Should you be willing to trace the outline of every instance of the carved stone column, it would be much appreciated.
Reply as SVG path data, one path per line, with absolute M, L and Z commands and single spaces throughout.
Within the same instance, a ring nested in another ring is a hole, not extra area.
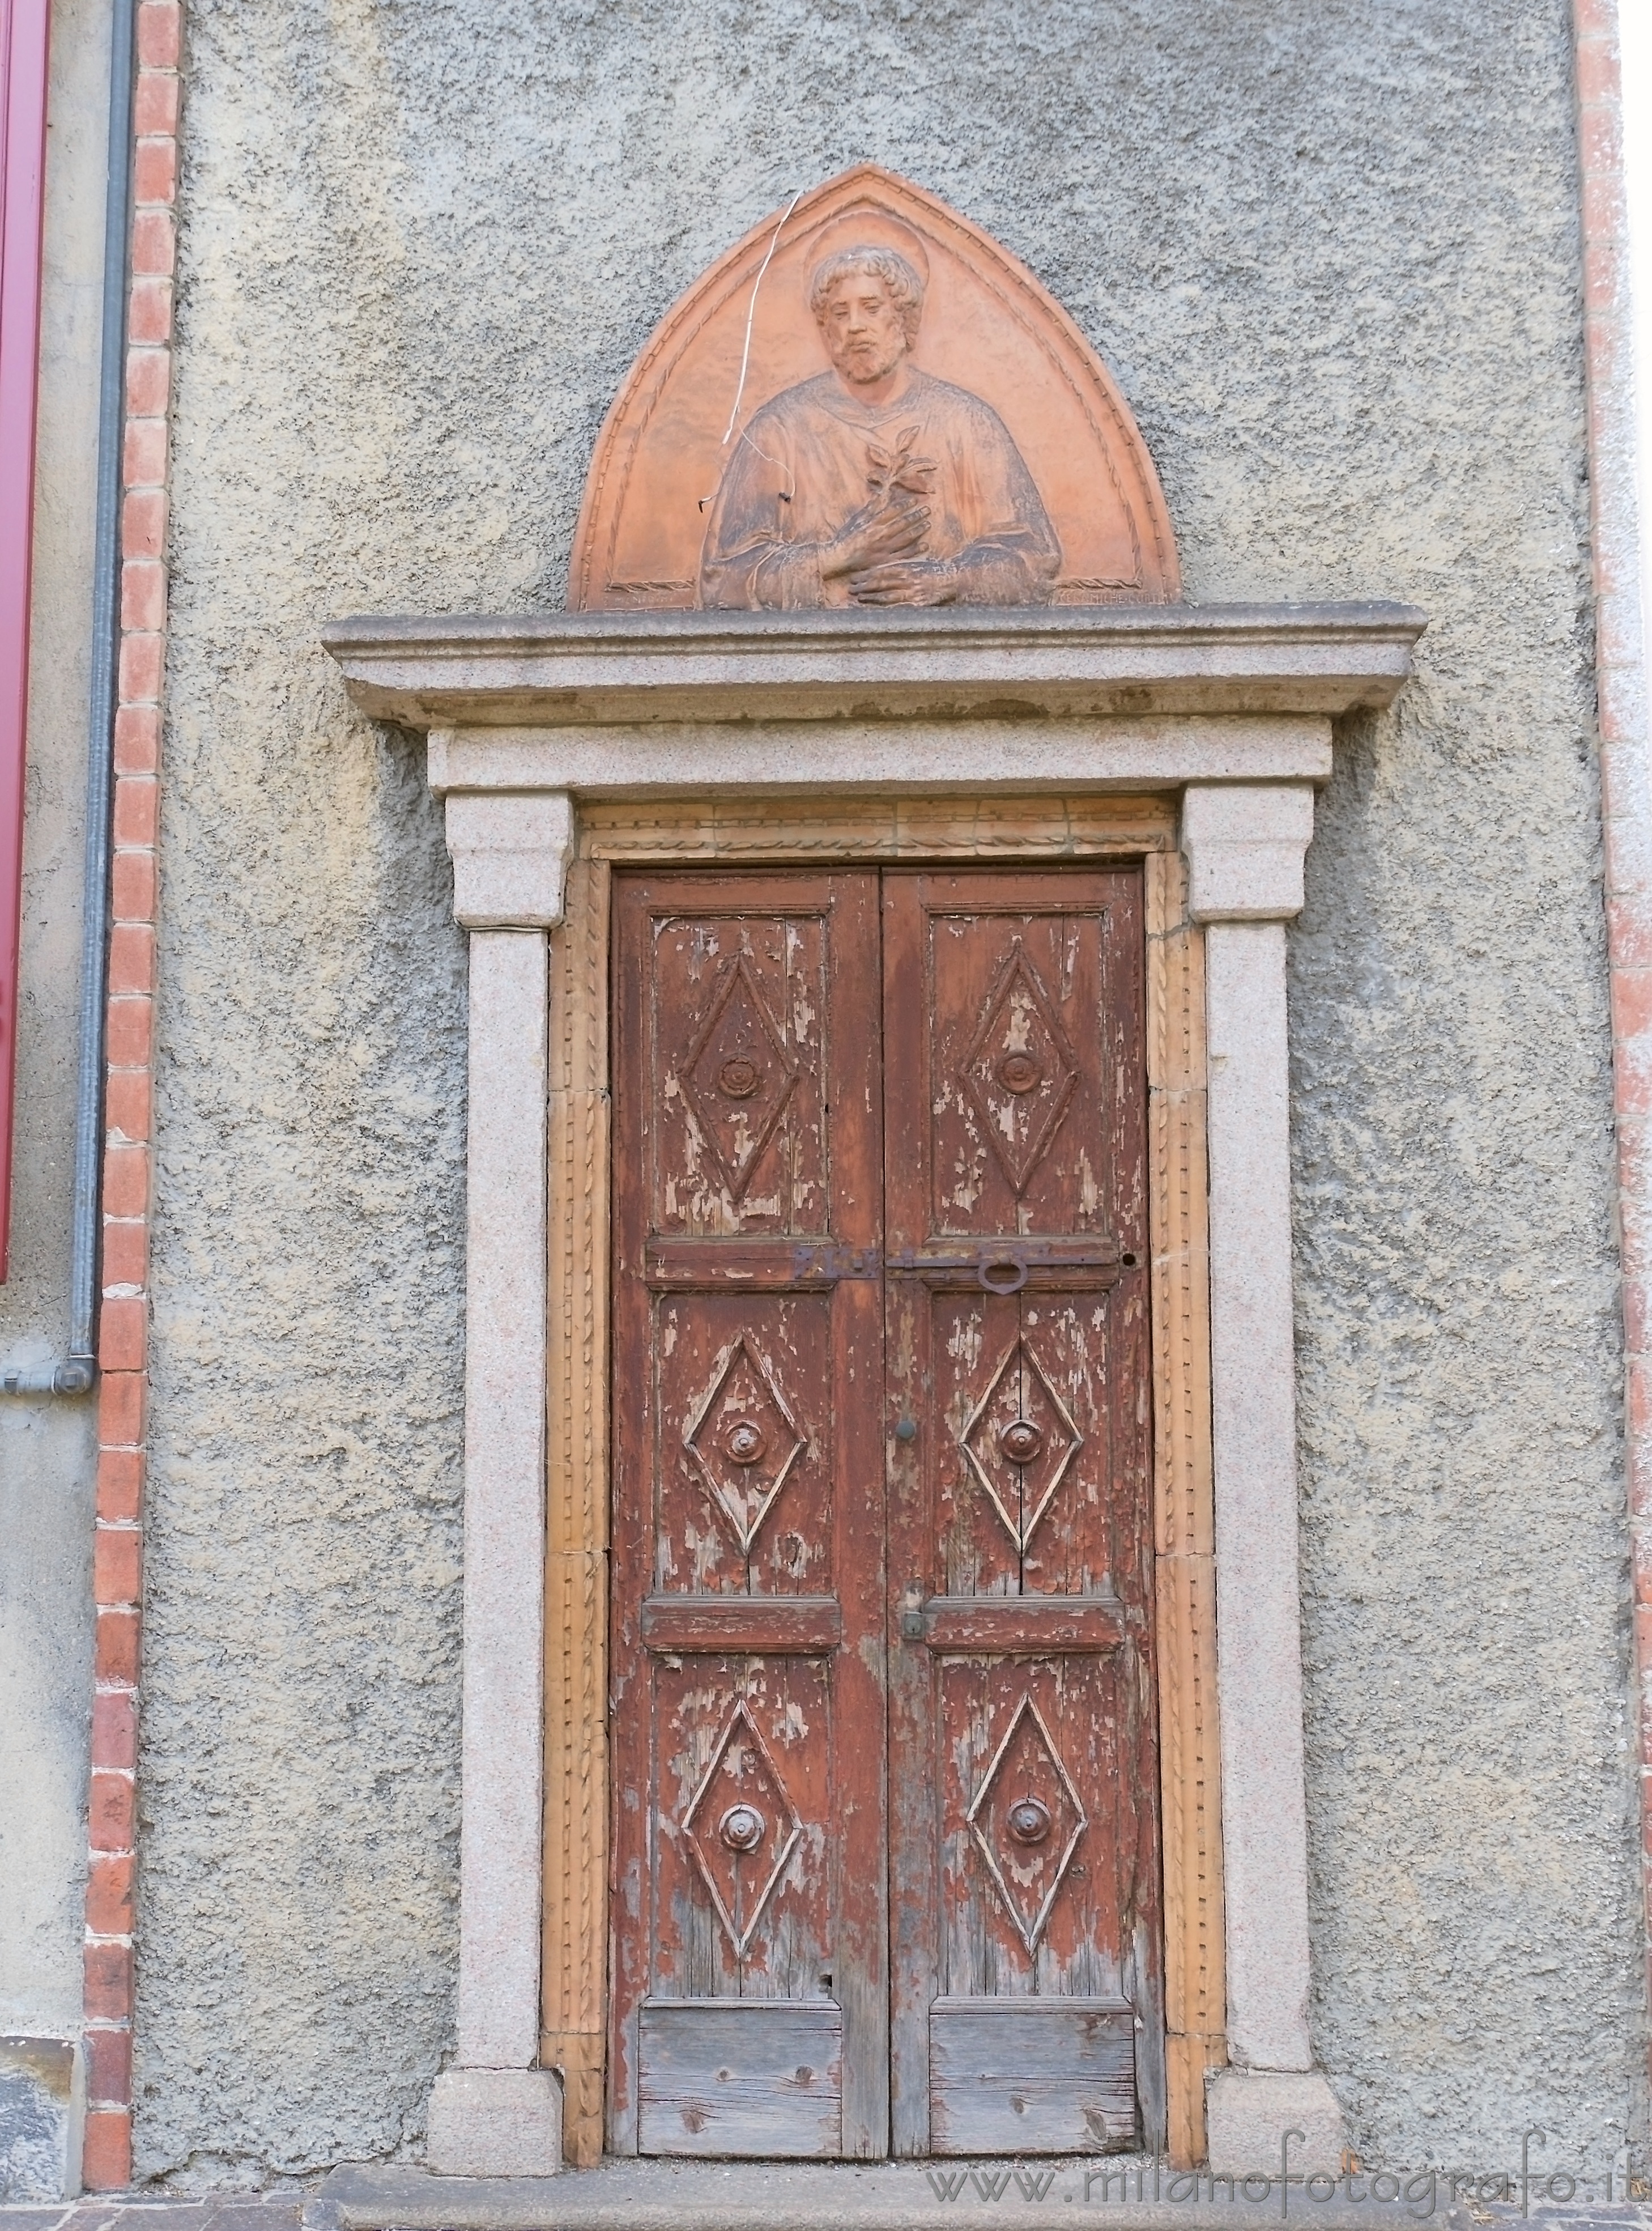
M 1210 2080 L 1207 2113 L 1210 2168 L 1219 2172 L 1278 2169 L 1287 2133 L 1293 2170 L 1336 2170 L 1345 2141 L 1340 2111 L 1326 2078 L 1314 2071 L 1308 2027 L 1309 1945 L 1298 1556 L 1285 925 L 1303 906 L 1303 855 L 1313 831 L 1313 793 L 1307 786 L 1190 787 L 1184 801 L 1183 848 L 1190 863 L 1191 915 L 1206 926 L 1212 1370 L 1217 1625 L 1226 1917 L 1228 2066 Z
M 560 921 L 572 813 L 565 795 L 453 798 L 447 805 L 456 919 L 470 930 L 468 1172 L 461 1936 L 456 2063 L 437 2078 L 429 2108 L 429 2157 L 432 2168 L 460 2175 L 548 2175 L 562 2165 L 562 2091 L 553 2073 L 539 2068 L 544 1600 L 548 929 Z

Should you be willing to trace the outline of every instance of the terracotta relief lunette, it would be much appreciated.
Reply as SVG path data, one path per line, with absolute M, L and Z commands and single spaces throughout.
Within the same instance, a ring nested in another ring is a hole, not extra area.
M 923 311 L 924 280 L 896 249 L 868 243 L 840 250 L 814 268 L 808 298 L 831 369 L 787 389 L 760 409 L 739 435 L 712 509 L 700 572 L 700 602 L 707 608 L 797 610 L 849 604 L 1010 605 L 1046 601 L 1061 566 L 1061 544 L 1019 450 L 997 412 L 978 395 L 920 369 L 910 359 Z
M 1174 539 L 1152 459 L 1121 393 L 1085 336 L 1025 266 L 968 219 L 910 181 L 864 165 L 802 193 L 738 241 L 674 304 L 633 362 L 597 442 L 571 559 L 570 608 L 798 611 L 823 608 L 1068 605 L 1173 600 L 1179 592 Z

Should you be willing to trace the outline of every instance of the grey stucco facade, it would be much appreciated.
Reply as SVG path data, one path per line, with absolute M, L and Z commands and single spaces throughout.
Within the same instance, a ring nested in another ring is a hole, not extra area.
M 1500 2164 L 1536 2123 L 1560 2157 L 1604 2165 L 1640 2128 L 1644 2063 L 1605 973 L 1591 698 L 1578 203 L 1569 19 L 1563 6 L 406 6 L 198 0 L 189 12 L 172 500 L 137 2024 L 137 2171 L 181 2182 L 262 2179 L 420 2150 L 424 2098 L 452 2034 L 455 1933 L 464 981 L 438 819 L 410 740 L 353 717 L 317 637 L 344 611 L 505 611 L 558 605 L 586 463 L 606 404 L 657 317 L 723 247 L 799 187 L 864 158 L 908 174 L 1000 237 L 1065 304 L 1119 377 L 1165 481 L 1191 599 L 1399 596 L 1429 611 L 1417 678 L 1392 714 L 1348 725 L 1309 861 L 1309 907 L 1292 935 L 1304 1611 L 1317 2049 L 1370 2156 Z
M 65 1354 L 68 1329 L 94 522 L 108 73 L 108 10 L 102 0 L 55 0 L 52 19 L 34 559 L 16 1135 L 9 1283 L 0 1290 L 0 1368 L 34 1367 Z M 94 1399 L 0 1396 L 0 2200 L 55 2196 L 78 2149 L 87 1765 L 93 1672 L 92 1536 L 96 1445 Z

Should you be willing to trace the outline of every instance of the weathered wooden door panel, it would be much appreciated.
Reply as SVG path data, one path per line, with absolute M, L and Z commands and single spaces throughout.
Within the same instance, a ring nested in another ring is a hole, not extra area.
M 831 1147 L 824 1105 L 829 974 L 837 955 L 827 906 L 805 913 L 796 891 L 766 915 L 687 915 L 661 924 L 649 961 L 646 1006 L 650 1235 L 815 1233 L 829 1229 L 827 1165 Z
M 832 1295 L 822 1294 L 658 1291 L 655 1307 L 656 1401 L 661 1432 L 673 1435 L 669 1460 L 660 1466 L 653 1588 L 657 1594 L 835 1594 L 833 1531 Z
M 1152 1643 L 1140 881 L 1131 870 L 1036 874 L 745 875 L 620 879 L 616 903 L 614 1645 L 615 1932 L 611 2142 L 622 2151 L 769 2155 L 1095 2150 L 1156 2136 L 1162 2034 Z
M 1054 1995 L 1121 1999 L 1124 1936 L 1115 1866 L 1131 1762 L 1120 1756 L 1117 1649 L 1106 1654 L 1016 1659 L 938 1657 L 938 1738 L 951 1786 L 939 1790 L 941 1895 L 938 1984 L 940 1997 L 1015 1999 Z
M 1151 2137 L 1161 2037 L 1155 1753 L 1152 1689 L 1150 1469 L 1140 884 L 1133 872 L 887 876 L 884 891 L 887 1295 L 890 1472 L 893 2140 L 897 2153 L 1104 2149 L 1133 2142 L 1141 2097 Z
M 932 2145 L 936 2153 L 1073 2153 L 1127 2147 L 1137 2127 L 1134 2015 L 1116 1999 L 1095 2002 L 1073 1998 L 936 2001 L 931 2014 Z
M 887 2126 L 881 1321 L 876 1281 L 836 1279 L 813 1266 L 840 1251 L 875 1260 L 881 1240 L 877 879 L 855 876 L 621 880 L 616 910 L 614 1650 L 615 1979 L 611 2136 L 617 2150 L 689 2154 L 882 2155 Z
M 885 1051 L 892 1103 L 897 1077 L 915 1078 L 921 1064 L 935 1098 L 910 1141 L 922 1154 L 925 1191 L 902 1185 L 912 1237 L 1092 1234 L 1116 1240 L 1122 1215 L 1145 1231 L 1145 1166 L 1129 1154 L 1128 1120 L 1139 1127 L 1143 1070 L 1139 872 L 1097 875 L 891 876 L 886 879 L 889 1041 Z
M 771 1651 L 737 1657 L 690 1654 L 680 1649 L 653 1652 L 656 1814 L 651 1990 L 674 1999 L 739 2000 L 818 1997 L 822 1976 L 832 1968 L 829 1859 L 826 1840 L 831 1809 L 832 1695 L 827 1657 Z M 707 1639 L 714 1630 L 714 1613 L 704 1620 Z
M 705 2007 L 652 1999 L 644 2004 L 640 2017 L 639 2152 L 699 2156 L 837 2157 L 842 2153 L 842 2014 L 836 2003 L 733 2002 L 708 2021 Z

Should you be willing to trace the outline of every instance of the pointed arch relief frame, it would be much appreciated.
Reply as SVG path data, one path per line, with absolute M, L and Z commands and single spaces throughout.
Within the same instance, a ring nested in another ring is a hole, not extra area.
M 926 305 L 912 359 L 920 368 L 983 398 L 999 415 L 1021 452 L 1062 542 L 1062 563 L 1049 598 L 1056 605 L 1173 602 L 1181 593 L 1170 517 L 1151 456 L 1115 380 L 1069 315 L 1015 256 L 934 195 L 878 165 L 862 165 L 805 193 L 752 229 L 678 300 L 642 350 L 607 416 L 594 452 L 571 557 L 568 603 L 572 611 L 694 609 L 707 513 L 734 447 L 754 413 L 784 389 L 824 371 L 827 362 L 808 302 L 809 276 L 824 256 L 853 245 L 894 247 L 926 279 Z

